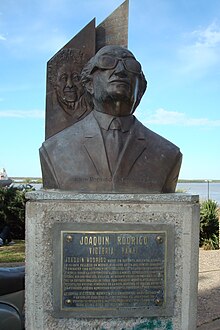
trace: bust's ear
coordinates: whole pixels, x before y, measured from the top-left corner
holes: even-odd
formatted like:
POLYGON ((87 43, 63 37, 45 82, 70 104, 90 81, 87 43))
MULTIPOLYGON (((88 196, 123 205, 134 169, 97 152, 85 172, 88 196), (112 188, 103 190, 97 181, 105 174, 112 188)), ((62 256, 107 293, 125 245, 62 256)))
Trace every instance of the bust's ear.
POLYGON ((85 87, 88 93, 92 95, 94 94, 94 91, 92 78, 90 79, 85 83, 85 87))

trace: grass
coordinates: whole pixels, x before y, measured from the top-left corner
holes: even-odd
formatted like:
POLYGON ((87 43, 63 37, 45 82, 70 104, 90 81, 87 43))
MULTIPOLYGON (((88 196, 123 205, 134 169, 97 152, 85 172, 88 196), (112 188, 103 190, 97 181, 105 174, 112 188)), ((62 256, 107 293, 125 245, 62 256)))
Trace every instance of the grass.
POLYGON ((22 262, 26 261, 25 260, 25 241, 23 240, 14 240, 15 244, 13 245, 7 245, 0 247, 0 264, 3 263, 22 262))

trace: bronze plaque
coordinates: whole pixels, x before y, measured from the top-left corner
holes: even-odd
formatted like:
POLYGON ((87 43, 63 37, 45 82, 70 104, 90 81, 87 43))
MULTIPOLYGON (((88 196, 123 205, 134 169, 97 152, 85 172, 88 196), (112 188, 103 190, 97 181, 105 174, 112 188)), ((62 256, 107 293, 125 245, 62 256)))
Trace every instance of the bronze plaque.
POLYGON ((126 225, 120 224, 102 225, 100 230, 96 224, 80 225, 76 224, 64 225, 58 225, 59 229, 55 231, 56 243, 60 251, 55 257, 54 278, 56 287, 54 291, 55 305, 55 310, 58 316, 77 317, 106 317, 147 316, 170 315, 172 310, 171 287, 170 282, 173 277, 173 250, 168 241, 173 238, 172 227, 167 225, 150 226, 146 225, 126 225), (58 276, 58 263, 60 267, 60 276, 58 276))

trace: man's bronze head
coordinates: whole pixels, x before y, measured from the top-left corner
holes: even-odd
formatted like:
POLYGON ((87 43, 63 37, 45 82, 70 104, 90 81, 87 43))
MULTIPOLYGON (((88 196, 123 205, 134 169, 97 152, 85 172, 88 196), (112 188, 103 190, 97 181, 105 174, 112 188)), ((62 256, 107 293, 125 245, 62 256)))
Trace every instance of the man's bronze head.
POLYGON ((81 74, 83 83, 88 91, 93 97, 94 102, 123 102, 127 104, 127 107, 124 113, 118 115, 128 115, 134 112, 140 101, 147 87, 147 82, 142 71, 141 65, 130 51, 120 46, 105 46, 98 51, 89 61, 85 66, 81 74))

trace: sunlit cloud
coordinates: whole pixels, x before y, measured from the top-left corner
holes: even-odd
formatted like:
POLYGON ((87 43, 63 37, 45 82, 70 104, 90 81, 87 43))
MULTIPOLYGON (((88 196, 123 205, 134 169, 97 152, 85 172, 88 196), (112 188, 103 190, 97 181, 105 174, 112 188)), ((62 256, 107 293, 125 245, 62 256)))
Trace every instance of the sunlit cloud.
POLYGON ((179 50, 179 54, 182 64, 180 71, 183 73, 196 73, 202 74, 215 65, 219 63, 220 59, 220 25, 213 21, 209 26, 195 30, 186 36, 188 42, 179 50))
POLYGON ((7 39, 2 35, 0 33, 0 40, 5 41, 7 39))
POLYGON ((187 114, 180 112, 172 111, 168 111, 162 108, 160 108, 155 111, 152 115, 145 120, 144 121, 145 124, 149 124, 168 125, 191 126, 196 126, 215 127, 219 127, 220 125, 220 119, 216 120, 211 120, 207 118, 194 118, 187 116, 187 114))
MULTIPOLYGON (((86 25, 93 19, 96 10, 97 0, 82 1, 75 1, 73 6, 71 1, 67 0, 50 0, 46 1, 34 1, 33 8, 37 9, 34 15, 29 14, 30 9, 29 7, 21 9, 18 1, 13 1, 13 7, 11 10, 10 17, 15 17, 16 20, 8 22, 5 14, 5 22, 8 26, 7 37, 7 51, 15 57, 18 58, 29 58, 32 56, 36 56, 39 54, 52 55, 60 49, 86 25), (25 19, 22 18, 21 12, 25 15, 25 19), (20 12, 20 16, 16 14, 20 12)), ((109 14, 121 3, 121 0, 110 0, 112 1, 100 3, 97 18, 98 22, 103 12, 108 12, 109 7, 109 14)), ((0 36, 4 37, 2 32, 0 36)))
POLYGON ((47 52, 56 52, 61 48, 68 42, 68 38, 64 35, 60 34, 57 33, 57 35, 55 34, 48 35, 47 37, 42 40, 42 38, 37 40, 37 47, 35 46, 38 51, 47 52))
POLYGON ((192 34, 198 39, 196 43, 196 46, 201 47, 216 47, 216 45, 220 44, 220 28, 217 24, 216 22, 212 22, 207 28, 194 31, 192 34))
POLYGON ((22 83, 19 85, 9 84, 5 85, 1 80, 0 82, 0 93, 14 92, 23 91, 27 91, 31 89, 32 87, 32 85, 27 83, 22 83))
POLYGON ((32 118, 36 118, 40 119, 44 118, 44 112, 40 110, 21 111, 19 111, 21 110, 7 110, 3 111, 0 111, 0 117, 3 118, 27 118, 25 119, 32 118))
POLYGON ((36 34, 35 35, 34 43, 32 43, 33 41, 33 36, 28 32, 27 32, 21 36, 17 35, 12 37, 8 40, 8 44, 12 51, 14 55, 15 55, 20 58, 29 57, 34 55, 32 54, 43 53, 50 53, 52 54, 56 52, 65 45, 68 41, 68 39, 64 34, 60 33, 51 33, 47 32, 43 34, 42 33, 36 34), (31 44, 31 47, 26 48, 26 52, 20 50, 27 46, 27 44, 31 44))

